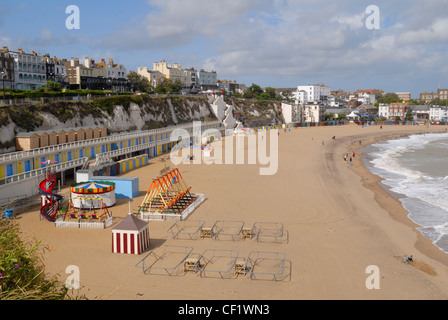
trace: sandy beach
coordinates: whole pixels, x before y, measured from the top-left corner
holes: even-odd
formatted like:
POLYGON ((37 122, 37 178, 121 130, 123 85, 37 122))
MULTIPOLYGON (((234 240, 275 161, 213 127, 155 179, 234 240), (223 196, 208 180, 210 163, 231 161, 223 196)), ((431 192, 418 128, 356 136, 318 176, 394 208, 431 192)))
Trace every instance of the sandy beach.
MULTIPOLYGON (((209 249, 236 249, 242 259, 254 251, 279 252, 286 254, 288 277, 280 281, 253 280, 243 275, 230 279, 202 277, 192 271, 180 276, 146 275, 136 265, 144 256, 113 254, 111 250, 111 228, 103 230, 61 229, 39 218, 39 205, 17 217, 25 238, 38 238, 47 249, 43 255, 47 274, 57 274, 63 282, 69 276, 65 272, 67 266, 76 265, 80 268, 81 293, 92 299, 176 300, 180 299, 205 300, 213 299, 240 300, 363 299, 448 299, 448 256, 420 234, 397 199, 389 195, 378 183, 380 179, 368 172, 362 163, 358 148, 379 140, 426 132, 442 132, 445 127, 431 126, 380 126, 364 127, 351 125, 336 127, 292 128, 290 132, 279 131, 279 162, 277 174, 270 176, 259 176, 259 165, 233 165, 181 164, 179 168, 185 180, 195 193, 205 193, 206 201, 190 216, 188 220, 203 220, 208 227, 218 220, 241 221, 250 227, 256 222, 283 223, 289 238, 281 243, 259 242, 255 240, 233 241, 208 239, 188 240, 173 239, 167 231, 175 222, 150 222, 151 249, 164 245, 192 247, 195 255, 209 249), (376 265, 380 272, 380 288, 369 290, 366 286, 366 267, 376 265), (343 159, 344 153, 357 153, 352 166, 343 159), (402 263, 401 258, 412 254, 415 261, 409 264, 402 263)), ((163 162, 153 158, 148 166, 129 172, 124 176, 139 176, 140 196, 132 199, 131 208, 137 210, 153 178, 157 177, 163 167, 163 162)), ((119 199, 111 209, 115 225, 128 214, 128 199, 119 199)), ((61 192, 68 195, 68 185, 61 192)))

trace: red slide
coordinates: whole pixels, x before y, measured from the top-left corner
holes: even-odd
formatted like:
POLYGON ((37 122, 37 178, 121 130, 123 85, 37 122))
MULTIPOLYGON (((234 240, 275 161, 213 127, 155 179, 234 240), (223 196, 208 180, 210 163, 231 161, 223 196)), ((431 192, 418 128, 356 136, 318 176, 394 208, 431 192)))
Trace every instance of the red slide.
POLYGON ((48 171, 44 180, 39 183, 39 191, 45 195, 45 201, 42 201, 42 205, 40 211, 41 216, 50 222, 54 222, 61 203, 64 197, 53 192, 53 188, 55 187, 56 183, 56 173, 52 173, 48 171))

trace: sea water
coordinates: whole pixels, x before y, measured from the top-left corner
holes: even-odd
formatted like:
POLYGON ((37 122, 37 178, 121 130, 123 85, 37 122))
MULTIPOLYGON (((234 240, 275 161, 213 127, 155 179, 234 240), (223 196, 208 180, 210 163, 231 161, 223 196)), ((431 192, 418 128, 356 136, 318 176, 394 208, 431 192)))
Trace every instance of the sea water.
POLYGON ((421 227, 417 228, 424 236, 428 238, 441 250, 448 253, 448 133, 438 133, 436 134, 420 134, 397 139, 380 142, 372 145, 368 150, 364 162, 370 171, 384 179, 381 183, 390 192, 400 200, 403 206, 409 213, 408 217, 421 227))

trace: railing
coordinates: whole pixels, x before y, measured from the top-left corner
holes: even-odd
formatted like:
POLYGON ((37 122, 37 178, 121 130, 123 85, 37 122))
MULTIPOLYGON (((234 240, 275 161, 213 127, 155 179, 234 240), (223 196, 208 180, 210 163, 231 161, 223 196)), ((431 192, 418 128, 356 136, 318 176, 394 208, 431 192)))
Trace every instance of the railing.
MULTIPOLYGON (((27 158, 31 158, 48 154, 53 154, 59 151, 65 151, 104 144, 123 140, 137 138, 150 135, 170 132, 172 130, 179 129, 192 126, 192 123, 157 129, 153 129, 135 133, 116 135, 100 138, 79 141, 51 146, 35 149, 16 152, 0 155, 0 165, 4 162, 10 162, 16 160, 22 160, 27 158)), ((212 122, 206 122, 207 125, 221 123, 218 121, 214 121, 212 122)))
MULTIPOLYGON (((32 178, 41 176, 46 173, 47 168, 41 168, 39 169, 23 173, 12 175, 8 177, 2 178, 0 180, 0 185, 7 184, 32 178)), ((75 160, 54 165, 50 167, 56 172, 60 172, 68 169, 77 167, 82 166, 88 161, 88 158, 82 158, 75 160)))
POLYGON ((164 139, 156 142, 151 142, 125 148, 115 150, 103 153, 97 154, 96 156, 96 160, 95 165, 97 165, 104 161, 114 157, 130 153, 157 146, 158 142, 163 142, 168 139, 164 139))

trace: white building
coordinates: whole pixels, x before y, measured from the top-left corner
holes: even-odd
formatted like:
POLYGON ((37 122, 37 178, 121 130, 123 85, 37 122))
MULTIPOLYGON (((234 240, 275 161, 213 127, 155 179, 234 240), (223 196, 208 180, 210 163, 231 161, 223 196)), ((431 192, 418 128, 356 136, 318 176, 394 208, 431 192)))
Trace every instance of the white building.
POLYGON ((377 102, 376 97, 374 94, 370 94, 365 92, 357 95, 357 97, 355 97, 355 99, 363 104, 374 104, 377 102))
POLYGON ((298 102, 303 104, 310 103, 317 103, 325 101, 331 96, 331 90, 328 86, 321 84, 316 84, 314 85, 298 86, 296 95, 298 102))
POLYGON ((325 107, 322 106, 317 104, 309 104, 303 106, 302 121, 305 122, 310 123, 314 123, 322 121, 325 111, 325 107))
POLYGON ((286 124, 295 123, 301 123, 302 121, 302 113, 303 105, 290 103, 286 103, 282 102, 281 109, 282 107, 282 113, 286 124))
POLYGON ((448 108, 444 106, 443 106, 434 105, 429 107, 429 119, 435 121, 446 121, 448 118, 448 108))
POLYGON ((378 110, 378 115, 380 118, 383 117, 387 119, 389 118, 389 105, 387 104, 380 104, 378 110))

